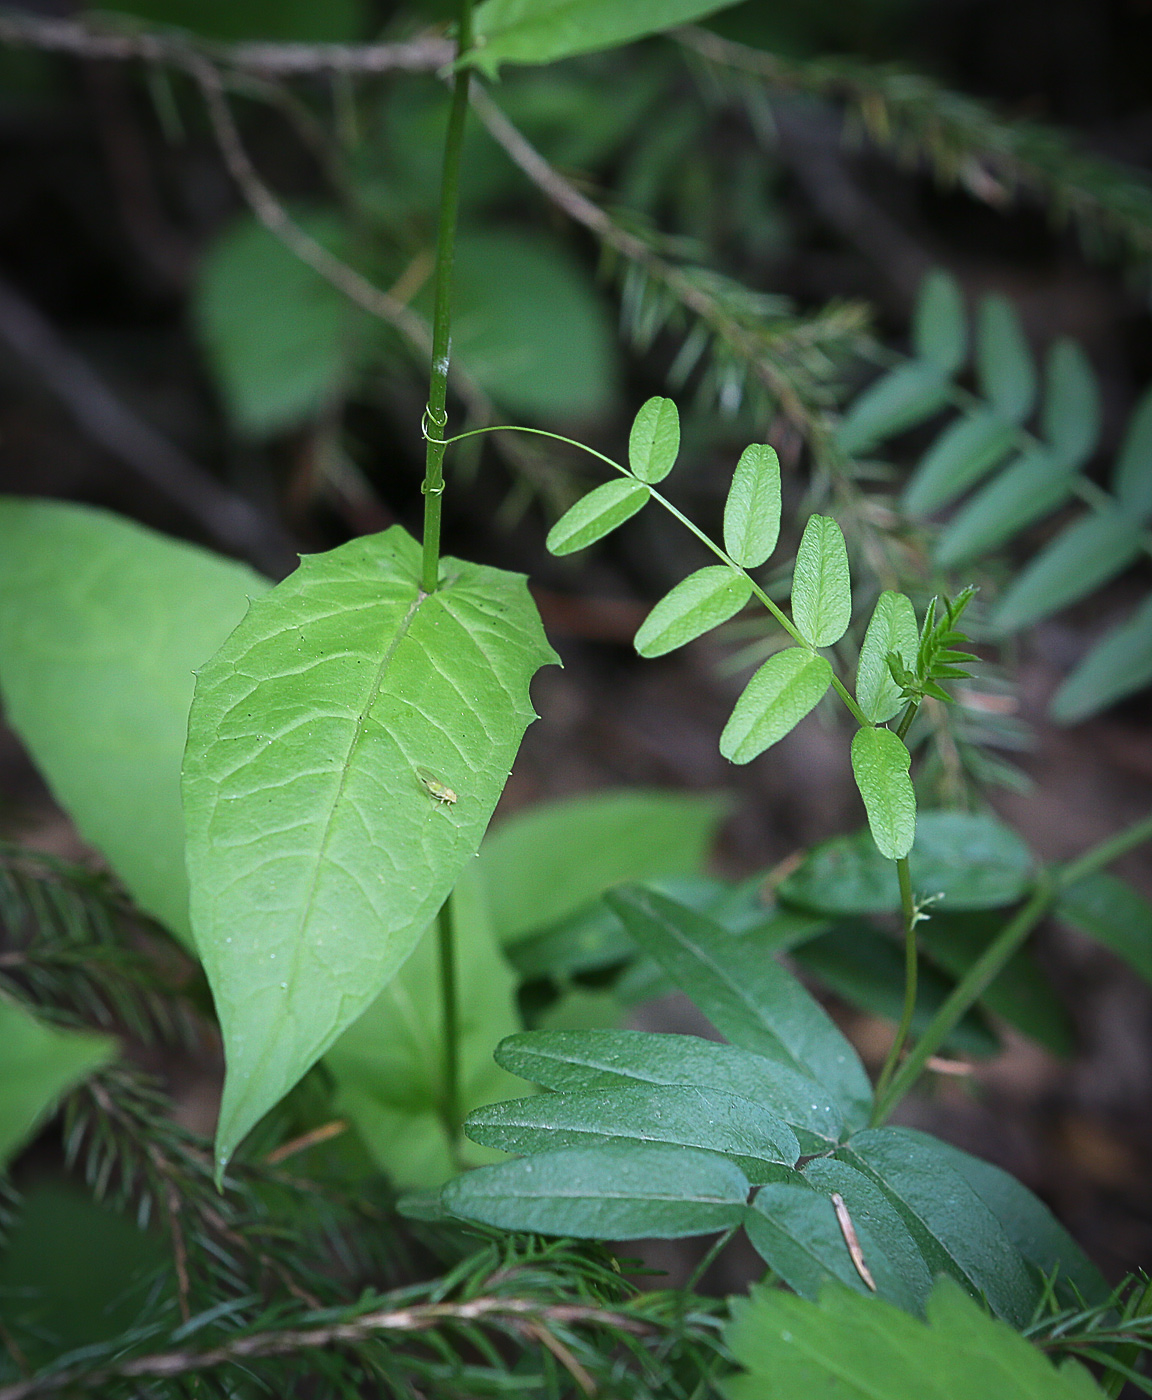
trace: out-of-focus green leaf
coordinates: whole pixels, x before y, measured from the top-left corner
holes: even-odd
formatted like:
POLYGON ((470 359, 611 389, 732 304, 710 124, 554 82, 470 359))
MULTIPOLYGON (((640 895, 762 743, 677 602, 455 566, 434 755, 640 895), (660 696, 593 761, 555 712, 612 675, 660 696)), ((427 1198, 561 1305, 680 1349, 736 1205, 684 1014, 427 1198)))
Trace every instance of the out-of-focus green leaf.
POLYGON ((422 588, 420 547, 396 526, 303 561, 300 569, 255 605, 197 678, 184 776, 192 924, 222 1024, 228 1068, 217 1140, 218 1161, 225 1161, 243 1135, 373 1001, 407 958, 479 844, 532 713, 527 687, 537 667, 554 660, 522 577, 448 558, 441 560, 440 587, 429 595, 422 588))
POLYGON ((935 270, 925 278, 920 291, 913 321, 913 344, 917 356, 936 365, 947 375, 952 375, 962 367, 966 360, 968 345, 967 323, 961 290, 955 279, 942 270, 935 270))
MULTIPOLYGON (((452 1143, 445 1127, 443 1008, 440 994, 437 931, 433 924, 390 984, 326 1054, 323 1062, 336 1083, 335 1109, 352 1121, 377 1165, 401 1188, 437 1187, 455 1174, 461 1156, 469 1167, 493 1160, 494 1154, 469 1144, 452 1143)), ((516 979, 494 940, 480 873, 474 861, 465 866, 450 899, 458 988, 458 1091, 460 1107, 465 1111, 522 1093, 522 1085, 492 1060, 492 1045, 520 1027, 515 1001, 516 979)))
POLYGON ((547 536, 546 546, 553 555, 563 556, 585 548, 606 536, 642 509, 650 497, 650 487, 631 478, 617 478, 598 486, 574 504, 552 527, 547 536))
POLYGON ((836 442, 845 453, 856 456, 866 453, 879 443, 932 417, 948 405, 951 382, 949 375, 934 361, 917 360, 890 371, 878 379, 854 401, 836 430, 836 442))
POLYGON ((1022 423, 1030 414, 1036 400, 1037 380, 1035 366, 1017 315, 1009 300, 993 293, 982 301, 978 316, 976 348, 976 366, 981 391, 1001 418, 1013 424, 1022 423))
POLYGON ((1077 466, 1086 461, 1094 449, 1099 438, 1101 419, 1099 392, 1091 366, 1078 343, 1070 339, 1061 339, 1055 343, 1049 353, 1046 368, 1044 402, 1041 414, 1042 434, 1061 464, 1077 466))
POLYGON ((64 1093, 117 1056, 117 1043, 108 1036, 58 1028, 40 1020, 13 1001, 0 996, 0 1172, 64 1093))
POLYGON ((814 647, 830 647, 843 636, 851 617, 851 583, 845 541, 839 526, 832 518, 814 514, 809 518, 800 543, 795 563, 791 597, 793 620, 804 640, 814 647))
POLYGON ((867 718, 874 723, 882 723, 894 718, 903 703, 901 690, 892 678, 886 659, 890 653, 897 654, 907 669, 914 668, 919 644, 919 633, 912 603, 905 595, 885 589, 878 598, 862 644, 857 667, 856 698, 867 718))
POLYGON ((947 425, 925 454, 908 481, 900 504, 907 513, 914 516, 928 515, 948 504, 983 477, 1009 453, 1016 437, 1017 427, 994 411, 977 409, 947 425))
POLYGON ((725 550, 736 563, 747 569, 757 568, 770 557, 778 541, 781 513, 781 484, 779 460, 775 449, 766 444, 753 444, 746 448, 739 459, 725 504, 723 527, 725 550))
MULTIPOLYGON (((918 895, 940 895, 942 910, 993 908, 1014 902, 1028 891, 1034 871, 1031 855, 1015 833, 989 815, 927 810, 918 816, 916 839, 910 857, 913 886, 918 895)), ((779 898, 803 908, 830 914, 862 914, 892 912, 901 907, 895 868, 878 853, 867 830, 821 843, 778 888, 779 898)))
POLYGON ((798 646, 774 654, 755 673, 742 693, 721 735, 719 746, 722 755, 735 763, 747 763, 789 733, 815 706, 827 691, 832 679, 831 667, 825 658, 798 646))
POLYGON ((634 645, 641 657, 653 658, 675 650, 727 621, 747 604, 752 593, 750 580, 725 564, 701 568, 683 580, 658 602, 637 632, 634 645))
POLYGON ((667 476, 675 464, 680 444, 680 428, 678 412, 675 403, 670 399, 656 396, 646 401, 639 410, 634 420, 629 439, 629 464, 634 475, 640 480, 655 485, 667 476))
MULTIPOLYGON (((231 419, 241 431, 258 437, 280 432, 318 415, 334 401, 352 374, 364 328, 364 318, 334 286, 296 256, 252 217, 244 217, 228 228, 210 249, 200 266, 192 307, 200 338, 231 419)), ((346 257, 347 234, 335 214, 296 215, 305 231, 338 257, 346 257)))
POLYGON ((703 867, 728 803, 717 797, 629 789, 564 799, 535 806, 501 821, 482 844, 479 863, 485 878, 495 934, 501 944, 510 944, 536 930, 547 929, 581 911, 605 891, 620 883, 665 875, 695 874, 703 867))
POLYGON ((1000 546, 1025 527, 1051 512, 1069 496, 1077 464, 1063 462, 1048 448, 1040 446, 1028 450, 967 501, 943 530, 936 543, 935 558, 942 568, 955 568, 1000 546))
POLYGON ((1057 916, 1096 939, 1122 958, 1148 982, 1152 984, 1152 907, 1142 894, 1124 881, 1102 870, 1089 875, 1060 891, 1056 905, 1057 916))
POLYGON ((884 728, 862 727, 854 736, 851 747, 853 773, 867 812, 871 832, 879 852, 890 860, 898 860, 907 855, 912 847, 916 828, 916 797, 909 774, 911 754, 894 732, 884 728))
POLYGON ((1128 424, 1123 445, 1115 463, 1112 479, 1112 488, 1119 499, 1123 510, 1135 519, 1145 522, 1152 513, 1152 390, 1148 390, 1137 406, 1128 424))
POLYGON ((735 1163, 715 1153, 662 1145, 607 1144, 592 1148, 567 1148, 499 1164, 459 1176, 445 1187, 441 1199, 451 1213, 501 1228, 555 1235, 614 1240, 644 1237, 673 1238, 718 1232, 740 1224, 750 1184, 735 1163))
POLYGON ((1152 682, 1152 595, 1150 595, 1127 620, 1111 630, 1092 648, 1058 690, 1049 705, 1049 715, 1060 724, 1076 723, 1152 682))
POLYGON ((245 566, 96 509, 60 502, 0 499, 0 681, 7 718, 83 837, 102 852, 139 905, 191 945, 180 776, 196 669, 209 659, 244 615, 250 600, 267 592, 269 582, 245 566))

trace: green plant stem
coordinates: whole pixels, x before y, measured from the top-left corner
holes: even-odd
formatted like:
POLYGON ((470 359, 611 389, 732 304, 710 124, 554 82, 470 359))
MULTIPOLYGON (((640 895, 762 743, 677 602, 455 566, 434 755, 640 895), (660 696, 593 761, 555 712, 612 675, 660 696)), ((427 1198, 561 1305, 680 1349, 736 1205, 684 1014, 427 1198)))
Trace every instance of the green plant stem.
POLYGON ((918 976, 918 955, 916 929, 917 920, 912 888, 908 857, 902 857, 896 861, 904 924, 905 958, 905 984, 903 1010, 900 1023, 879 1077, 876 1088, 876 1104, 881 1102, 897 1066, 905 1044, 910 1033, 916 1005, 918 976))
MULTIPOLYGON (((433 345, 426 419, 438 430, 437 438, 426 434, 426 466, 422 489, 425 499, 423 541, 422 586, 426 594, 436 590, 439 577, 439 554, 445 442, 439 437, 447 423, 446 401, 451 338, 451 291, 459 197, 459 174, 471 74, 465 67, 456 74, 445 142, 434 285, 433 345)), ((472 46, 472 0, 460 0, 457 52, 459 57, 472 46)))
POLYGON ((454 1155, 459 1138, 462 1121, 459 1090, 459 1026, 454 924, 450 897, 441 908, 437 920, 437 934, 442 1015, 443 1049, 443 1091, 441 1101, 441 1116, 454 1155))
POLYGON ((1001 930, 956 985, 883 1093, 878 1093, 872 1124, 882 1124, 915 1084, 930 1057, 935 1054, 961 1018, 980 997, 1047 912, 1062 889, 1100 870, 1135 846, 1152 839, 1152 814, 1057 870, 1042 871, 1033 894, 1001 930))
POLYGON ((903 742, 913 721, 918 711, 920 702, 916 700, 910 700, 896 730, 897 737, 903 742))

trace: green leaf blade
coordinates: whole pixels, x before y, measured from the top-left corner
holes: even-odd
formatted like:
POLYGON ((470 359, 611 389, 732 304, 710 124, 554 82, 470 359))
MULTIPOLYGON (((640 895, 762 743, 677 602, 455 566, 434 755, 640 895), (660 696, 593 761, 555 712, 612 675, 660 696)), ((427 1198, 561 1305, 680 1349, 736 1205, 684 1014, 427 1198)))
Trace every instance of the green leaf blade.
POLYGON ((950 377, 933 361, 915 360, 880 377, 855 400, 836 429, 835 438, 838 446, 847 454, 857 456, 864 454, 881 442, 929 419, 949 405, 950 377))
POLYGON ((939 269, 933 271, 924 279, 918 299, 913 322, 913 342, 916 354, 950 376, 962 367, 967 357, 968 330, 962 294, 958 282, 949 274, 939 269))
POLYGON ((1119 500, 1124 511, 1137 520, 1146 521, 1152 513, 1152 391, 1147 391, 1137 406, 1129 422, 1122 447, 1113 469, 1112 488, 1119 500))
POLYGON ((629 477, 610 481, 595 488, 569 509, 551 529, 545 545, 553 555, 563 556, 585 548, 606 536, 642 509, 650 497, 650 487, 629 477))
POLYGON ((719 747, 722 755, 735 763, 747 763, 789 733, 817 704, 831 684, 832 671, 827 659, 802 648, 788 648, 770 657, 756 672, 741 695, 721 735, 719 747))
POLYGON ((666 478, 675 464, 680 445, 680 426, 677 408, 671 399, 657 396, 646 401, 636 415, 629 437, 629 464, 635 477, 644 483, 655 484, 666 478))
POLYGON ((739 459, 725 504, 723 523, 723 534, 726 552, 737 564, 749 570, 765 563, 775 549, 779 534, 781 514, 781 484, 779 460, 776 451, 770 445, 754 444, 746 448, 739 459))
POLYGON ((905 745, 892 731, 882 728, 867 727, 858 730, 851 744, 851 759, 854 776, 865 805, 873 838, 880 853, 890 860, 898 860, 908 855, 914 841, 916 826, 916 799, 910 776, 910 755, 905 745))
POLYGON ((958 567, 998 547, 1026 526, 1050 513, 1071 494, 1076 465, 1061 460, 1048 448, 1041 446, 1027 450, 989 483, 969 499, 941 532, 934 553, 935 560, 944 568, 958 567))
POLYGON ((1055 909, 1059 918, 1093 937, 1127 962, 1139 975, 1152 985, 1152 904, 1135 888, 1107 872, 1100 871, 1089 875, 1060 891, 1055 909))
POLYGON ((885 589, 878 598, 862 644, 857 668, 856 697, 864 714, 872 723, 884 723, 896 715, 904 703, 901 690, 892 678, 888 664, 889 653, 896 654, 908 670, 914 667, 919 643, 919 635, 913 605, 906 595, 885 589))
POLYGON ((902 508, 912 516, 927 516, 949 504, 1001 462, 1011 450, 1016 436, 1015 426, 994 412, 978 409, 948 424, 925 454, 908 481, 901 500, 902 508))
POLYGON ((1027 419, 1035 403, 1037 388, 1036 369, 1018 317, 1010 302, 1005 297, 994 294, 983 299, 978 316, 976 360, 978 378, 982 392, 1002 418, 1012 424, 1020 424, 1027 419))
POLYGON ((429 595, 420 588, 420 547, 397 527, 311 558, 251 612, 198 677, 184 778, 193 927, 220 1014, 229 1066, 217 1142, 220 1160, 382 990, 411 951, 479 843, 532 713, 527 686, 537 667, 553 659, 522 578, 445 558, 440 589, 429 595), (430 771, 456 801, 437 800, 419 774, 430 771))
POLYGON ((1152 679, 1152 595, 1148 596, 1128 619, 1104 635, 1058 689, 1049 706, 1049 714, 1060 724, 1074 724, 1148 684, 1152 679))
POLYGON ((816 648, 831 646, 843 636, 851 618, 851 584, 845 540, 837 522, 828 516, 812 515, 805 528, 796 558, 792 589, 792 610, 794 623, 807 644, 816 648))
POLYGON ((1046 366, 1044 402, 1041 417, 1042 433, 1059 462, 1075 467, 1087 461, 1094 450, 1101 431, 1101 411, 1099 389, 1092 369, 1078 342, 1061 338, 1050 350, 1046 366))
POLYGON ((751 582, 744 576, 725 565, 705 566, 683 580, 657 603, 637 632, 634 643, 637 653, 647 658, 654 658, 675 650, 727 621, 746 606, 752 595, 751 582))

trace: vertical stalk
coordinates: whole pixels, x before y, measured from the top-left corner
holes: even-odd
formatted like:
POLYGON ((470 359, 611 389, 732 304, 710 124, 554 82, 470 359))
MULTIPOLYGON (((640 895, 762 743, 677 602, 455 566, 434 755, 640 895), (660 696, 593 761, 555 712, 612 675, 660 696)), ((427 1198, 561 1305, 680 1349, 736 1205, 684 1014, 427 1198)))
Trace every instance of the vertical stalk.
POLYGON ((904 925, 905 955, 905 990, 902 1017, 895 1037, 876 1085, 876 1103, 880 1103, 899 1062, 900 1056, 910 1032, 916 1004, 918 976, 918 958, 916 928, 917 921, 910 876, 909 859, 905 857, 896 861, 904 925))
POLYGON ((443 1092, 441 1102, 441 1115, 454 1155, 462 1123, 459 1089, 459 1029, 454 924, 450 896, 441 908, 437 920, 437 932, 442 1015, 443 1049, 443 1092))
MULTIPOLYGON (((470 70, 462 67, 455 77, 445 144, 434 284, 433 348, 426 418, 426 465, 422 491, 425 497, 423 547, 422 586, 426 593, 434 592, 438 584, 444 444, 434 439, 443 437, 447 422, 446 399, 451 340, 451 290, 459 196, 459 174, 470 79, 470 70)), ((472 0, 461 0, 457 51, 461 56, 472 46, 472 0)))

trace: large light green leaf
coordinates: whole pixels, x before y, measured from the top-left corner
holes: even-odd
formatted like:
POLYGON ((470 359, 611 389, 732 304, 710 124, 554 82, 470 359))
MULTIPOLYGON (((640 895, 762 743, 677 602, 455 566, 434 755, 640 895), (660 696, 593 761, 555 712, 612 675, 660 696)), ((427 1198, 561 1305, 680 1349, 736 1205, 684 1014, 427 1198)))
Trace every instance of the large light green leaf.
POLYGON ((608 1144, 592 1148, 566 1148, 481 1169, 456 1178, 443 1189, 442 1202, 452 1213, 502 1228, 555 1235, 614 1240, 644 1237, 671 1238, 718 1232, 740 1223, 750 1184, 735 1163, 715 1153, 662 1145, 608 1144))
POLYGON ((587 547, 610 533, 638 512, 650 498, 650 487, 629 477, 611 480, 595 488, 569 508, 551 528, 546 539, 547 549, 556 556, 563 556, 587 547))
POLYGON ((102 852, 140 906, 190 943, 180 773, 196 669, 213 654, 244 615, 250 601, 271 586, 249 568, 97 509, 36 500, 0 500, 0 686, 8 719, 83 837, 102 852))
POLYGON ((780 1165, 793 1166, 801 1154, 796 1136, 780 1116, 750 1099, 706 1087, 632 1082, 605 1088, 553 1092, 477 1108, 466 1120, 465 1131, 473 1141, 520 1156, 564 1147, 586 1146, 609 1141, 667 1144, 717 1152, 736 1162, 754 1185, 772 1179, 780 1165))
POLYGON ((843 636, 851 617, 851 585, 845 541, 839 525, 832 518, 814 514, 809 518, 798 549, 794 570, 791 598, 793 621, 806 642, 815 647, 831 646, 843 636))
POLYGON ((676 26, 690 23, 731 4, 735 0, 629 0, 625 5, 616 0, 484 0, 475 13, 476 51, 467 57, 488 75, 495 75, 502 62, 541 64, 583 53, 614 47, 676 26))
POLYGON ((0 1171, 66 1091, 114 1058, 118 1052, 116 1042, 108 1036, 61 1029, 43 1022, 16 1003, 0 995, 0 1171))
MULTIPOLYGON (((232 421, 241 431, 257 436, 279 432, 319 414, 333 401, 352 372, 364 318, 340 291, 301 260, 253 218, 245 216, 215 241, 200 266, 192 312, 211 367, 232 421)), ((338 256, 346 256, 346 234, 335 215, 298 218, 307 233, 338 256)))
POLYGON ((1148 982, 1152 984, 1152 904, 1135 888, 1107 872, 1098 871, 1061 890, 1056 905, 1058 917, 1095 938, 1127 962, 1148 982))
MULTIPOLYGON (((915 842, 910 857, 913 886, 918 895, 942 895, 942 910, 993 908, 1011 903, 1026 894, 1035 871, 1029 851, 1017 835, 990 815, 928 810, 919 815, 915 842)), ((867 830, 821 843, 779 888, 778 895, 789 903, 826 914, 858 914, 893 912, 901 906, 895 868, 878 853, 867 830)))
POLYGON ((755 1286, 747 1299, 736 1301, 724 1339, 747 1373, 724 1379, 719 1386, 726 1400, 794 1400, 801 1396, 820 1396, 832 1400, 1008 1400, 1102 1400, 1103 1394, 1080 1364, 1068 1360, 1057 1370, 1042 1352, 969 1299, 951 1279, 939 1280, 928 1303, 928 1326, 889 1303, 841 1288, 827 1287, 818 1304, 765 1285, 755 1286))
POLYGON ((928 515, 948 504, 983 477, 1010 452, 1017 434, 1017 427, 994 411, 976 409, 951 423, 943 429, 917 466, 904 491, 901 503, 907 513, 914 516, 928 515))
POLYGON ((1060 724, 1074 724, 1152 682, 1152 595, 1148 596, 1129 618, 1105 634, 1058 689, 1049 706, 1049 714, 1060 724))
POLYGON ((629 439, 629 463, 634 476, 650 485, 665 479, 675 464, 680 444, 680 429, 678 411, 672 399, 656 396, 646 401, 635 416, 629 439))
POLYGON ((1112 479, 1112 488, 1121 501, 1123 509, 1136 519, 1146 520, 1152 512, 1152 390, 1148 390, 1134 411, 1128 425, 1123 445, 1115 463, 1112 479))
POLYGON ((729 932, 713 920, 650 890, 632 885, 605 896, 631 935, 732 1044, 782 1063, 817 1081, 831 1095, 850 1129, 865 1122, 871 1105, 871 1086, 856 1053, 825 1012, 799 982, 763 951, 755 939, 729 932))
POLYGON ((827 691, 832 679, 832 669, 826 658, 800 647, 793 647, 774 654, 755 673, 739 698, 720 738, 719 747, 723 756, 736 763, 747 763, 788 734, 815 706, 827 691))
POLYGON ((737 465, 725 504, 723 526, 725 550, 736 563, 747 569, 757 568, 771 556, 778 539, 781 515, 781 482, 779 461, 775 449, 768 445, 752 444, 743 452, 737 465))
POLYGON ((977 373, 981 391, 1004 420, 1014 424, 1022 423, 1029 415, 1035 403, 1037 382, 1035 366, 1018 317, 1010 302, 1002 296, 994 294, 982 299, 978 317, 976 355, 977 373))
POLYGON ((522 577, 444 558, 437 592, 422 591, 420 546, 396 527, 304 560, 299 570, 258 603, 198 677, 184 775, 193 927, 221 1018, 228 1068, 218 1135, 218 1159, 224 1162, 244 1134, 371 1003, 410 954, 482 837, 532 712, 527 687, 536 668, 553 660, 522 577))
POLYGON ((1087 460, 1098 441, 1101 424, 1101 413, 1099 391, 1091 366, 1078 343, 1070 339, 1061 339, 1054 344, 1049 354, 1046 367, 1044 404, 1041 415, 1042 434, 1061 463, 1077 465, 1087 460))
MULTIPOLYGON (((437 932, 434 924, 384 991, 323 1057, 336 1085, 335 1109, 351 1119, 376 1163, 401 1187, 426 1188, 440 1185, 454 1175, 460 1156, 470 1167, 493 1159, 494 1154, 472 1145, 451 1143, 445 1125, 443 1009, 440 991, 437 932)), ((492 1045, 520 1027, 515 1002, 516 979, 495 943, 477 862, 467 863, 449 900, 457 969, 459 1105, 465 1111, 524 1092, 521 1084, 492 1061, 492 1045)))
POLYGON ((932 1271, 947 1271, 975 1297, 984 1297, 994 1312, 1019 1327, 1029 1322, 1040 1293, 1040 1284, 1000 1221, 940 1150, 934 1138, 901 1128, 883 1127, 856 1134, 835 1155, 876 1182, 904 1220, 932 1271))
POLYGON ((579 912, 613 885, 654 876, 695 874, 702 868, 728 805, 723 799, 635 789, 585 795, 537 805, 500 822, 483 843, 480 855, 496 937, 503 944, 512 943, 535 930, 549 928, 579 912))
POLYGON ((690 1085, 752 1100, 773 1111, 796 1131, 805 1152, 823 1151, 843 1135, 843 1115, 827 1094, 812 1078, 786 1065, 732 1045, 705 1040, 695 1036, 605 1029, 532 1031, 508 1037, 496 1048, 496 1061, 512 1073, 550 1090, 607 1089, 628 1084, 690 1085))
POLYGON ((918 649, 919 635, 913 605, 906 595, 886 590, 879 595, 862 644, 857 667, 856 698, 867 718, 874 723, 882 723, 894 717, 904 703, 901 690, 892 678, 887 662, 889 653, 895 653, 910 670, 914 665, 918 649))
POLYGON ((686 644, 728 620, 745 606, 751 597, 751 582, 725 564, 701 568, 683 580, 657 603, 636 634, 634 646, 640 655, 649 658, 660 656, 686 644))
POLYGON ((891 861, 901 859, 911 851, 916 829, 916 797, 909 774, 910 755, 905 745, 894 732, 884 728, 864 727, 857 731, 851 744, 851 762, 857 786, 864 801, 873 838, 880 853, 891 861))

